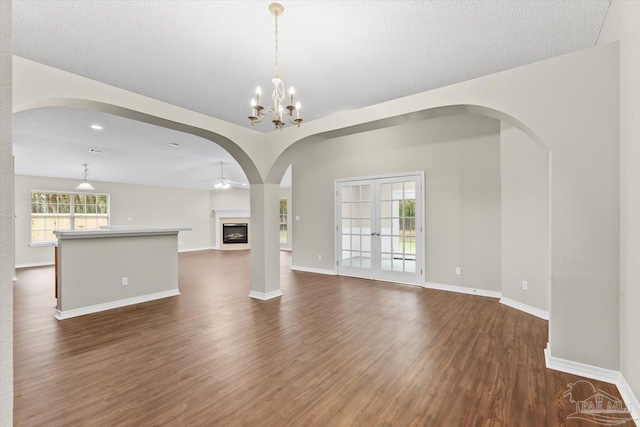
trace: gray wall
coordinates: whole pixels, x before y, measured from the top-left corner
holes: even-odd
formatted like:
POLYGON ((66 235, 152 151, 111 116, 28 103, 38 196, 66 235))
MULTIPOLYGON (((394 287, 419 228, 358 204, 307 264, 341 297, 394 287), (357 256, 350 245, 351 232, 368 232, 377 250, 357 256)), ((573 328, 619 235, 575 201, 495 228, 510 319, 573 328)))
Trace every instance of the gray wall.
POLYGON ((12 279, 14 272, 13 172, 12 135, 12 24, 11 16, 12 6, 11 0, 2 0, 0 4, 0 415, 0 425, 4 427, 13 425, 13 286, 12 279))
MULTIPOLYGON (((92 182, 97 192, 110 194, 111 226, 135 226, 188 227, 194 230, 179 233, 179 250, 207 249, 211 247, 210 195, 208 191, 100 182, 92 182)), ((30 247, 30 190, 75 191, 78 182, 73 180, 16 175, 15 180, 16 230, 16 265, 53 263, 53 249, 49 247, 30 247)))
POLYGON ((501 122, 501 179, 502 201, 502 296, 547 312, 550 283, 549 260, 549 173, 547 152, 519 129, 501 122), (527 281, 528 291, 522 289, 522 281, 527 281))
POLYGON ((640 167, 640 101, 640 84, 638 78, 640 74, 640 1, 615 1, 610 4, 608 13, 597 44, 609 43, 619 40, 620 70, 620 229, 620 347, 620 369, 636 397, 640 399, 640 330, 638 326, 640 322, 640 269, 637 264, 640 257, 640 167))
POLYGON ((295 154, 293 165, 293 216, 300 215, 300 221, 294 221, 293 248, 293 264, 297 266, 331 270, 335 270, 334 179, 403 172, 426 171, 425 203, 426 207, 425 244, 426 248, 425 267, 427 282, 499 291, 501 278, 500 163, 499 124, 497 120, 479 116, 459 115, 426 120, 310 144, 300 148, 295 154), (455 276, 455 267, 462 267, 462 276, 455 276))

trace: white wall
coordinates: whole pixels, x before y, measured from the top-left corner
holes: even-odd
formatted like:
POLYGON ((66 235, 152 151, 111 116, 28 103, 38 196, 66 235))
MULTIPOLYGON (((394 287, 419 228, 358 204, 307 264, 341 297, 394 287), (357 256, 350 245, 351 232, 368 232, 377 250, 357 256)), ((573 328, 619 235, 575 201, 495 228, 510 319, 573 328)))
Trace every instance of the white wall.
POLYGON ((499 291, 501 278, 500 231, 500 167, 499 124, 497 120, 478 116, 460 115, 432 119, 324 141, 308 145, 296 152, 293 164, 293 216, 300 215, 300 221, 294 221, 293 248, 293 264, 297 266, 331 270, 335 270, 334 179, 403 172, 426 171, 426 185, 425 276, 427 282, 499 291), (463 275, 455 276, 455 267, 461 267, 463 275), (318 261, 318 254, 322 255, 322 261, 318 261))
POLYGON ((621 371, 636 396, 640 398, 640 328, 640 266, 640 167, 640 92, 640 16, 640 1, 613 1, 610 5, 609 10, 597 44, 604 44, 619 40, 620 68, 620 228, 620 320, 621 336, 620 365, 621 371))
MULTIPOLYGON (((193 231, 179 232, 179 250, 205 249, 212 247, 210 223, 210 202, 209 191, 101 182, 92 182, 98 193, 106 193, 110 195, 111 226, 161 226, 193 228, 193 231)), ((15 182, 16 229, 15 233, 16 243, 16 266, 53 263, 53 249, 49 247, 30 247, 30 190, 75 191, 78 182, 74 180, 16 175, 15 182)))
POLYGON ((4 427, 13 425, 13 285, 12 281, 14 270, 13 173, 12 137, 12 22, 11 18, 12 6, 11 0, 0 1, 0 415, 0 426, 4 427))
POLYGON ((500 146, 501 156, 502 225, 502 296, 542 311, 548 311, 548 291, 550 287, 549 258, 549 182, 548 157, 546 151, 516 127, 501 122, 500 146), (522 290, 522 281, 527 281, 528 290, 522 290))
POLYGON ((238 188, 231 188, 227 190, 214 190, 210 191, 210 204, 211 210, 250 210, 250 190, 238 188))

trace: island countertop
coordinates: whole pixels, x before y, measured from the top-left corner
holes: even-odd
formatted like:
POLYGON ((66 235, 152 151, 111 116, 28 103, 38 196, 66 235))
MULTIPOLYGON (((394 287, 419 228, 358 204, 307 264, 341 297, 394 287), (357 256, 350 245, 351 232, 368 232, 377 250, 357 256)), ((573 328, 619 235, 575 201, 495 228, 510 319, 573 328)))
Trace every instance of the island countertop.
POLYGON ((146 236, 176 234, 181 231, 191 231, 193 228, 167 227, 137 227, 115 226, 101 227, 101 229, 89 230, 55 230, 53 232, 59 240, 75 239, 98 238, 121 237, 146 236))

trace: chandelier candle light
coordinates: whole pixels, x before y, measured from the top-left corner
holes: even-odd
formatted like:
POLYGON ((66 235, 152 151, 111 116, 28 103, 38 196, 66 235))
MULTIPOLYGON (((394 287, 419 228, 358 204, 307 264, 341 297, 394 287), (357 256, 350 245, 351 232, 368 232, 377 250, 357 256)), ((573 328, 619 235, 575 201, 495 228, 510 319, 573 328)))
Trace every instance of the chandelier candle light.
POLYGON ((249 118, 251 125, 262 122, 265 118, 260 116, 265 116, 270 112, 272 115, 272 121, 277 129, 281 130, 285 126, 284 115, 292 117, 295 110, 296 118, 292 120, 288 119, 290 123, 299 126, 303 120, 300 116, 300 104, 293 105, 294 93, 293 86, 289 91, 289 105, 282 107, 285 100, 285 96, 284 83, 279 73, 278 60, 278 16, 283 14, 284 8, 280 3, 273 3, 269 5, 269 10, 275 17, 275 77, 271 80, 274 84, 274 89, 272 94, 273 106, 269 106, 266 110, 260 103, 260 97, 262 93, 259 87, 256 90, 256 97, 251 102, 251 115, 249 118))

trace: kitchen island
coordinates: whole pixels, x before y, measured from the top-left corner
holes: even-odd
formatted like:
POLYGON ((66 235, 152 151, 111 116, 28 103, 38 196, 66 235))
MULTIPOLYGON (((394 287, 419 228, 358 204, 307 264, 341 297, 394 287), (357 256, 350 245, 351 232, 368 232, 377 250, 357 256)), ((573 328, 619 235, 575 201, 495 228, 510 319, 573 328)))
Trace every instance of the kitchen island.
POLYGON ((188 228, 111 227, 98 230, 53 231, 58 239, 56 256, 57 302, 57 309, 54 317, 59 320, 144 302, 179 295, 178 280, 178 232, 192 230, 188 228))

